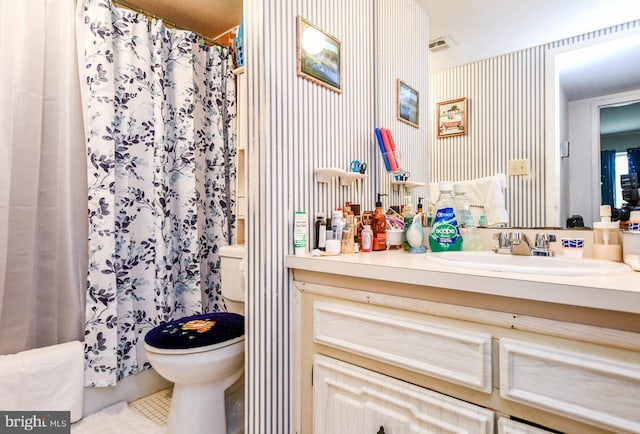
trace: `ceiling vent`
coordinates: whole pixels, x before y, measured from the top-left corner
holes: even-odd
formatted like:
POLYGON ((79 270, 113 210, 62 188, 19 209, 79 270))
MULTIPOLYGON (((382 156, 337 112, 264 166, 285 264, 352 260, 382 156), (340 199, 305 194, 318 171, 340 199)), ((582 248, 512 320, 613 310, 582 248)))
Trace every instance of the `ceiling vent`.
POLYGON ((449 37, 440 37, 429 41, 429 48, 431 51, 435 51, 449 48, 453 46, 454 45, 449 37))

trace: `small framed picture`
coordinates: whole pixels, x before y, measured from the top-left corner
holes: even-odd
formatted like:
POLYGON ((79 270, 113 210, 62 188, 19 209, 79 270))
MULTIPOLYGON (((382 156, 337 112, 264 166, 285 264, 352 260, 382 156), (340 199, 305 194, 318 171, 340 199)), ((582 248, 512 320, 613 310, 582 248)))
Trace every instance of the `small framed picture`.
POLYGON ((460 98, 458 99, 437 103, 437 126, 438 130, 437 137, 440 138, 451 136, 463 135, 467 134, 467 98, 460 98))
POLYGON ((414 127, 419 128, 419 93, 400 79, 396 79, 396 97, 397 119, 414 127))
POLYGON ((342 61, 341 56, 341 44, 339 40, 319 29, 302 17, 298 15, 297 20, 297 71, 298 75, 315 83, 334 91, 338 93, 342 93, 341 68, 342 61))

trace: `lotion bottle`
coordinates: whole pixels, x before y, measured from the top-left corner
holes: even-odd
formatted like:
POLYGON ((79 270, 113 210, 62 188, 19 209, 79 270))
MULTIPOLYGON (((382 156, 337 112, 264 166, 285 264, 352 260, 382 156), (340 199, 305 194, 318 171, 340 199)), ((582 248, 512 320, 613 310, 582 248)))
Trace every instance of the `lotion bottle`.
POLYGON ((361 232, 361 243, 360 252, 371 252, 373 245, 373 232, 370 225, 366 224, 361 232))

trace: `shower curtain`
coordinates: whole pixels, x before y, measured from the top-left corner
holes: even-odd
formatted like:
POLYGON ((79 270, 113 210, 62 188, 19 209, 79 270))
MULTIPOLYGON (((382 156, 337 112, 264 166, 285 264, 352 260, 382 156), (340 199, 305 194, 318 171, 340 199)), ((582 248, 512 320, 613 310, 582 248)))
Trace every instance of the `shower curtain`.
POLYGON ((73 0, 22 0, 18 1, 0 1, 0 51, 2 58, 0 69, 0 355, 82 339, 84 318, 84 294, 86 290, 87 224, 86 169, 80 93, 75 41, 75 6, 73 0))
POLYGON ((85 385, 90 386, 111 386, 118 380, 148 366, 143 344, 144 334, 155 325, 186 315, 224 309, 220 301, 219 246, 230 243, 236 170, 233 164, 235 152, 235 87, 231 54, 227 48, 207 47, 191 32, 165 28, 162 22, 110 5, 108 0, 86 0, 78 9, 79 42, 82 46, 81 74, 86 85, 83 90, 87 152, 89 216, 89 257, 85 341, 85 385))

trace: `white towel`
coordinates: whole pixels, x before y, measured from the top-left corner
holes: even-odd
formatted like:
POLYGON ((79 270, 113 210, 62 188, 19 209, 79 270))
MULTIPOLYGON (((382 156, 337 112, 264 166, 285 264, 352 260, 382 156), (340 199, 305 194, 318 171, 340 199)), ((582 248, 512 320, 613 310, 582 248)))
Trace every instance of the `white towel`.
MULTIPOLYGON (((463 185, 466 194, 469 201, 470 205, 474 206, 484 207, 484 213, 489 227, 500 227, 508 224, 508 216, 504 192, 507 186, 505 174, 500 173, 493 176, 464 181, 453 182, 454 185, 459 184, 463 185)), ((430 183, 430 194, 435 204, 439 194, 438 187, 438 183, 430 183)))
POLYGON ((16 354, 0 356, 0 409, 7 411, 70 411, 71 422, 79 420, 82 416, 84 383, 83 379, 84 373, 83 345, 79 340, 66 343, 24 351, 16 354))

